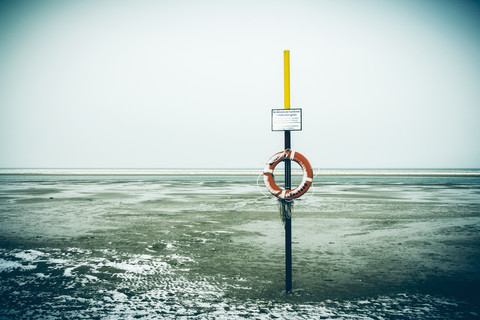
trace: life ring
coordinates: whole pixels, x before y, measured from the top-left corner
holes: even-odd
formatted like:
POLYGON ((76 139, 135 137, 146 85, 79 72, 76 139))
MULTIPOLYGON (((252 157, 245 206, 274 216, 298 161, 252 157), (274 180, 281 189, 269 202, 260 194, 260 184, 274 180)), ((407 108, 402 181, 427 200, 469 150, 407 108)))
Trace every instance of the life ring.
POLYGON ((301 154, 292 150, 284 150, 273 155, 266 164, 263 172, 265 184, 270 193, 276 197, 282 199, 293 199, 302 196, 311 186, 313 178, 313 170, 308 160, 301 154), (287 159, 289 159, 298 163, 301 167, 303 171, 303 178, 301 184, 293 190, 287 190, 278 186, 274 180, 273 172, 277 164, 287 159))

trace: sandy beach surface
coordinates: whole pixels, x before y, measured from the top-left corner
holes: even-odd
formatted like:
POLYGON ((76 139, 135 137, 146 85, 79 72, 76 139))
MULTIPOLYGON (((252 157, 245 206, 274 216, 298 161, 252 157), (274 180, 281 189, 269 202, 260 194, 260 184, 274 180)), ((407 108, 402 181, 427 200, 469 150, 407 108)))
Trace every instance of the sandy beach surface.
POLYGON ((480 178, 476 176, 347 176, 316 176, 315 188, 295 203, 292 221, 293 245, 293 294, 284 294, 284 228, 279 215, 277 201, 264 196, 257 186, 257 177, 248 175, 151 176, 93 175, 11 175, 0 175, 0 319, 142 319, 480 319, 480 178))

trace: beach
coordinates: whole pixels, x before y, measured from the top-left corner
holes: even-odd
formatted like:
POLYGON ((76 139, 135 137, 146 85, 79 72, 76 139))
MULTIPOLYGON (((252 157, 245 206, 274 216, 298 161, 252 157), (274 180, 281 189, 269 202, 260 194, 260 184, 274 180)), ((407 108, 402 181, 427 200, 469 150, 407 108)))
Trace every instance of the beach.
POLYGON ((279 214, 277 200, 267 196, 262 180, 255 170, 149 171, 42 171, 3 172, 0 177, 0 319, 33 319, 80 318, 117 319, 276 319, 480 319, 480 174, 475 170, 369 170, 331 170, 315 176, 313 189, 295 203, 292 217, 293 293, 284 293, 284 228, 279 214))

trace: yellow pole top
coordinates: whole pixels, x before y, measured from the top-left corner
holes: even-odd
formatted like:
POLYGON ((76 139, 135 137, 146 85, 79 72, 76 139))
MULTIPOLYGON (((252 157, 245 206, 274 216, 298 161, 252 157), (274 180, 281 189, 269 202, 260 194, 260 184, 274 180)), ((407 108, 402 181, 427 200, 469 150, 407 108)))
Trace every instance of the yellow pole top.
POLYGON ((289 50, 284 50, 284 109, 290 109, 290 59, 289 50))

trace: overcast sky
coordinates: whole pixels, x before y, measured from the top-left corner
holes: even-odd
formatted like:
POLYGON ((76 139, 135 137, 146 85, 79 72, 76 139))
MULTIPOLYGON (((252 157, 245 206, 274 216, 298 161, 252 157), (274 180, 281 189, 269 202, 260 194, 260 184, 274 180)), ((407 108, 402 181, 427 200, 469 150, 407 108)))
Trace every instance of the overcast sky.
POLYGON ((216 168, 261 167, 272 154, 283 149, 283 132, 271 132, 271 108, 283 108, 283 50, 291 50, 291 106, 303 109, 303 132, 292 132, 292 148, 309 155, 316 168, 480 168, 480 1, 414 0, 248 1, 2 1, 0 5, 0 167, 95 168, 216 168))

